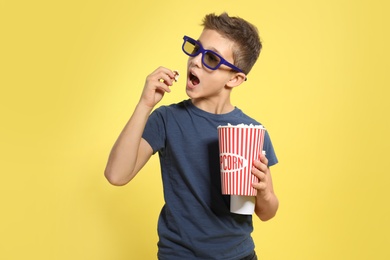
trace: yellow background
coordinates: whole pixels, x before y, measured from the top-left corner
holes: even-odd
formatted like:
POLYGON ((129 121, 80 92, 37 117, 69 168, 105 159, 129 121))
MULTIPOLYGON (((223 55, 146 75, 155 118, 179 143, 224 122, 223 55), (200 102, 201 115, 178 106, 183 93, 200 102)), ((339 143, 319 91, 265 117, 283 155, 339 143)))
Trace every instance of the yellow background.
POLYGON ((181 52, 182 35, 198 37, 201 31, 200 23, 205 13, 226 11, 244 18, 258 26, 264 47, 259 60, 245 83, 233 92, 235 104, 264 124, 270 132, 280 163, 272 169, 275 188, 280 200, 280 208, 276 217, 268 222, 255 221, 254 237, 260 259, 390 259, 390 234, 389 119, 390 18, 388 1, 370 0, 227 1, 44 1, 0 1, 0 87, 0 165, 1 173, 0 196, 0 259, 156 259, 156 221, 163 202, 158 160, 156 155, 131 183, 123 187, 111 187, 102 175, 109 151, 137 102, 147 75, 160 65, 179 70, 183 76, 160 104, 167 104, 185 99, 184 84, 187 57, 181 52))

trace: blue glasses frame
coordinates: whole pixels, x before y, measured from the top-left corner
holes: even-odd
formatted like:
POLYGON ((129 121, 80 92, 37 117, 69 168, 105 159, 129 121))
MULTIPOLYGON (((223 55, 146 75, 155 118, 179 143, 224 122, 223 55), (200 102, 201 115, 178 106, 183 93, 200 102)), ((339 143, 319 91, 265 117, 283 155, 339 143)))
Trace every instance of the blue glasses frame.
POLYGON ((217 70, 222 64, 227 66, 238 72, 244 73, 243 72, 243 71, 237 67, 227 61, 221 56, 217 53, 211 50, 208 50, 204 49, 200 42, 190 37, 186 36, 183 37, 184 41, 182 47, 183 52, 189 56, 191 57, 195 57, 201 53, 202 53, 202 61, 203 65, 212 70, 217 70), (208 61, 204 60, 206 56, 208 59, 212 59, 213 61, 218 62, 215 66, 210 64, 207 64, 208 61), (188 52, 185 47, 189 42, 194 48, 192 52, 188 52))

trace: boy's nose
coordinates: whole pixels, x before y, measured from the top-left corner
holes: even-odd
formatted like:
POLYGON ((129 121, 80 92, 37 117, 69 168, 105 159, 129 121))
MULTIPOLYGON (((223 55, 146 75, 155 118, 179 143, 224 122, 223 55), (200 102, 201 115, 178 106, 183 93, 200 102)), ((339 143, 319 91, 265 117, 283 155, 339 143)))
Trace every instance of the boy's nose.
POLYGON ((202 67, 202 55, 204 54, 200 53, 196 56, 191 58, 192 60, 191 62, 198 67, 202 67))

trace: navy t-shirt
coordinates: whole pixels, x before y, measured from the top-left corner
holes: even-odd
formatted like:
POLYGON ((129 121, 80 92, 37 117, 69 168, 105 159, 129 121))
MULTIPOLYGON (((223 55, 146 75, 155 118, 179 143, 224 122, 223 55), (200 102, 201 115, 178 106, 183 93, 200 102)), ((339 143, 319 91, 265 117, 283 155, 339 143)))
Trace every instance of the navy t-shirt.
MULTIPOLYGON (((142 137, 151 145, 154 153, 158 152, 160 160, 165 203, 161 211, 158 222, 158 256, 160 260, 189 259, 239 259, 248 255, 255 249, 251 234, 253 230, 252 216, 235 214, 230 212, 230 196, 221 194, 221 188, 218 137, 217 126, 231 124, 252 124, 259 125, 260 123, 244 114, 240 109, 236 108, 231 112, 226 114, 214 114, 206 112, 194 106, 189 99, 176 104, 159 107, 150 115, 142 137)), ((277 164, 277 159, 267 131, 265 135, 264 147, 270 166, 277 164)))

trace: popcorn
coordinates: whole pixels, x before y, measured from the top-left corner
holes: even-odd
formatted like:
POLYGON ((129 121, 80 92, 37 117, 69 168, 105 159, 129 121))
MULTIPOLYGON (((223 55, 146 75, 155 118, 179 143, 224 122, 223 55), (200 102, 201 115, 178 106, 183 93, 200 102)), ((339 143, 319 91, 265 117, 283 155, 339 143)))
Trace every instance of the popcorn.
POLYGON ((175 82, 177 82, 180 75, 178 71, 176 70, 173 71, 173 72, 175 76, 174 77, 175 82))
POLYGON ((232 127, 247 128, 257 128, 264 129, 266 128, 262 125, 258 125, 248 124, 250 125, 242 123, 241 124, 233 125, 229 123, 227 125, 223 126, 220 125, 219 127, 232 127))
POLYGON ((218 135, 220 158, 221 182, 222 194, 228 195, 249 196, 256 196, 257 190, 253 188, 252 183, 256 183, 260 181, 251 172, 254 160, 258 159, 263 152, 264 137, 266 130, 263 125, 243 124, 233 125, 229 123, 226 125, 218 127, 218 135))

